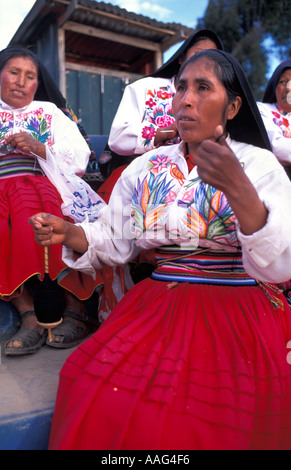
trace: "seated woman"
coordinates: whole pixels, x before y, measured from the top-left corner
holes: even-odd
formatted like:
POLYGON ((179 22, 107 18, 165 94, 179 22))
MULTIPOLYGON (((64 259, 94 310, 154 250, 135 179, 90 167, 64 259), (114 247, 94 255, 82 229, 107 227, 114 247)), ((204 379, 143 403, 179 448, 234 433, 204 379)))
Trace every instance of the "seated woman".
MULTIPOLYGON (((175 80, 182 63, 194 54, 205 49, 224 49, 221 40, 212 30, 204 29, 194 33, 186 39, 180 47, 167 62, 151 75, 138 80, 126 87, 111 127, 108 142, 109 148, 114 152, 110 165, 114 170, 99 188, 98 193, 104 201, 108 202, 115 184, 124 169, 134 158, 150 150, 160 146, 173 144, 179 142, 179 135, 172 109, 172 100, 175 93, 175 80)), ((155 260, 152 250, 144 250, 137 259, 130 263, 128 272, 128 266, 118 270, 120 279, 124 277, 128 279, 130 275, 134 283, 138 282, 152 272, 155 260)), ((104 277, 109 277, 110 283, 114 277, 118 286, 118 277, 107 267, 104 271, 104 277)), ((101 302, 104 306, 100 314, 105 319, 111 312, 105 302, 101 302)), ((106 288, 106 280, 103 287, 106 288)), ((130 285, 129 280, 126 285, 130 285)))
POLYGON ((89 274, 104 263, 115 265, 132 259, 142 248, 155 247, 158 265, 152 276, 135 285, 124 297, 96 333, 78 347, 67 360, 61 372, 50 442, 50 449, 109 449, 113 450, 160 449, 291 449, 291 367, 286 358, 291 338, 291 313, 287 301, 273 283, 289 279, 291 272, 290 209, 291 185, 282 167, 270 150, 270 144, 253 95, 241 67, 232 56, 223 51, 207 50, 193 56, 183 65, 177 81, 177 92, 173 100, 173 109, 182 143, 155 149, 134 160, 122 174, 115 187, 109 203, 96 222, 73 225, 51 215, 36 214, 30 221, 41 246, 63 243, 66 263, 89 274), (77 252, 81 255, 77 260, 72 255, 77 252))
POLYGON ((224 49, 221 40, 213 31, 205 29, 194 33, 184 42, 172 57, 155 72, 149 76, 139 79, 126 87, 111 127, 108 142, 110 150, 114 152, 112 162, 114 168, 114 159, 118 159, 119 166, 99 188, 98 192, 103 199, 108 202, 113 186, 128 163, 133 158, 161 145, 166 145, 177 142, 179 134, 172 110, 172 100, 175 93, 175 79, 182 63, 192 55, 204 49, 224 49))
POLYGON ((263 102, 259 102, 258 105, 263 120, 272 146, 272 151, 284 167, 288 175, 291 176, 291 58, 282 62, 274 71, 267 85, 263 98, 263 102))
MULTIPOLYGON (((30 281, 37 276, 42 280, 44 275, 44 251, 35 243, 33 231, 27 229, 27 220, 36 210, 45 211, 75 221, 84 220, 86 213, 91 221, 97 218, 100 199, 81 178, 85 171, 90 154, 90 149, 78 129, 77 125, 51 102, 34 100, 40 82, 42 97, 44 92, 44 69, 39 67, 38 59, 30 50, 20 47, 9 47, 0 52, 0 80, 1 90, 0 113, 0 230, 1 236, 0 259, 0 294, 2 300, 10 301, 20 313, 21 328, 5 345, 5 354, 10 355, 20 355, 34 352, 46 343, 47 331, 36 322, 33 294, 29 288, 30 281)), ((49 254, 49 274, 52 279, 56 279, 63 288, 66 299, 66 308, 63 323, 54 332, 54 340, 48 344, 57 347, 70 347, 81 342, 92 328, 92 324, 87 322, 87 317, 84 301, 90 297, 102 280, 98 272, 95 279, 68 269, 62 259, 60 247, 52 247, 49 254)), ((97 319, 92 319, 92 323, 97 323, 97 319)))
MULTIPOLYGON (((271 144, 273 152, 283 166, 290 180, 291 178, 291 58, 279 64, 273 73, 267 85, 263 98, 263 102, 259 102, 258 106, 268 134, 271 144)), ((283 289, 285 296, 291 305, 291 280, 287 282, 279 284, 279 287, 283 289)))

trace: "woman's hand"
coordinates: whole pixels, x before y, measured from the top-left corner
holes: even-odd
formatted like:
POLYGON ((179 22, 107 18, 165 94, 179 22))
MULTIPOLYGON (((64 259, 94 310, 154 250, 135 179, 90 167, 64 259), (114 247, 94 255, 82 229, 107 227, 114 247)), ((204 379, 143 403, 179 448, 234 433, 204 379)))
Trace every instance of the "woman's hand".
POLYGON ((46 159, 46 154, 45 145, 32 137, 31 135, 26 132, 20 132, 10 135, 5 141, 6 145, 10 144, 16 149, 26 154, 30 154, 39 156, 43 159, 46 159))
POLYGON ((32 226, 35 234, 35 238, 38 243, 42 246, 47 246, 61 243, 61 244, 65 241, 66 237, 67 227, 67 222, 60 218, 49 214, 43 213, 38 213, 30 218, 29 222, 32 226))
POLYGON ((29 223, 32 225, 34 232, 36 241, 42 246, 48 246, 58 244, 62 244, 80 253, 85 253, 88 248, 88 243, 84 232, 81 227, 66 221, 59 217, 44 213, 37 213, 29 219, 29 223))
POLYGON ((179 136, 179 134, 176 121, 173 121, 169 126, 157 129, 155 137, 154 144, 156 146, 160 144, 161 144, 165 145, 167 142, 172 140, 179 136))
POLYGON ((198 155, 195 155, 194 160, 197 166, 197 170, 200 177, 204 182, 223 192, 227 198, 230 205, 235 214, 240 225, 240 229, 244 234, 249 235, 261 229, 266 223, 268 212, 263 203, 259 198, 255 188, 245 173, 239 161, 226 142, 222 126, 218 126, 215 131, 214 139, 203 141, 197 151, 198 155))
POLYGON ((194 160, 197 166, 199 177, 206 183, 220 190, 226 194, 230 193, 240 182, 242 178, 245 180, 246 176, 239 161, 226 142, 222 126, 218 126, 215 131, 213 139, 203 141, 198 149, 198 155, 195 155, 194 160))

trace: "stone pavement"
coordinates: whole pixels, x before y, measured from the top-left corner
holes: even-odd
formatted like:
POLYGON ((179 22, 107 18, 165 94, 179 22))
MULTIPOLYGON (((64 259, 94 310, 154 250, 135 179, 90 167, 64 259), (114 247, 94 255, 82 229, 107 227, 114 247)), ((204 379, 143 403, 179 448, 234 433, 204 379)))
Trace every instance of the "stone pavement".
POLYGON ((0 450, 45 450, 47 446, 58 383, 59 372, 66 359, 75 348, 60 350, 45 345, 34 354, 16 357, 4 355, 2 341, 1 346, 0 369, 0 450))

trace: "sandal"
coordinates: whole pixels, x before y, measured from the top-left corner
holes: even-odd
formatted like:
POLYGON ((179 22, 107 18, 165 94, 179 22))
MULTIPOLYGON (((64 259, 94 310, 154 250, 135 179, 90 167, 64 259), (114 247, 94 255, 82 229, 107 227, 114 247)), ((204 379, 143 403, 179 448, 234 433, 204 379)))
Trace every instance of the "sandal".
POLYGON ((86 315, 81 315, 66 309, 63 316, 64 318, 61 324, 52 329, 52 337, 63 336, 63 341, 59 342, 52 340, 48 338, 45 340, 47 345, 55 348, 64 349, 73 347, 78 345, 91 333, 97 329, 100 324, 97 320, 86 315), (70 318, 78 320, 83 323, 83 325, 77 324, 71 321, 70 318))
MULTIPOLYGON (((21 326, 18 332, 6 342, 4 349, 5 355, 21 355, 32 354, 45 345, 47 334, 46 330, 41 334, 37 331, 21 326), (19 347, 8 347, 8 344, 15 341, 20 341, 23 345, 19 347)), ((27 311, 20 316, 22 320, 26 317, 31 316, 35 316, 35 311, 27 311)))

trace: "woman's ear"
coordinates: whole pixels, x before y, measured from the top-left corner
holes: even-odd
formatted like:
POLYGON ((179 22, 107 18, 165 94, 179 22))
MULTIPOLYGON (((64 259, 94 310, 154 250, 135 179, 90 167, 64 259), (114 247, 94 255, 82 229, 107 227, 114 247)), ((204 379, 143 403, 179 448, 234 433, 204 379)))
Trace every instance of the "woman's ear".
POLYGON ((237 114, 242 104, 242 100, 240 96, 238 96, 228 105, 226 113, 226 119, 229 120, 233 119, 237 114))

